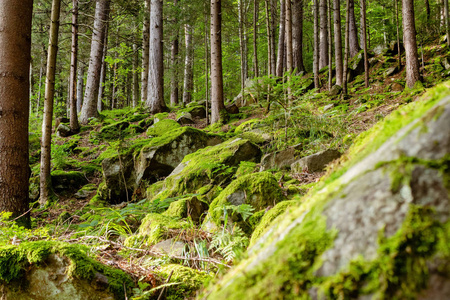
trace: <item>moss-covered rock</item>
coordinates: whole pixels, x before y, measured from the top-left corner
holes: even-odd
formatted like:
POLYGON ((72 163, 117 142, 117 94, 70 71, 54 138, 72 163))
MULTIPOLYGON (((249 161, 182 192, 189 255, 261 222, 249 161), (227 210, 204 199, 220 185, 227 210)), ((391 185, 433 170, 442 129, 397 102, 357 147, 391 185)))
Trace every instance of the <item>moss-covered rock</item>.
POLYGON ((107 140, 111 140, 121 138, 125 135, 125 131, 130 125, 130 123, 126 121, 121 121, 107 126, 105 126, 100 130, 96 136, 96 138, 104 139, 107 140))
MULTIPOLYGON (((285 199, 276 179, 270 172, 261 172, 242 176, 235 180, 225 188, 211 204, 208 213, 210 217, 207 221, 211 220, 217 224, 223 223, 223 208, 229 205, 238 206, 245 204, 251 205, 255 210, 256 212, 262 210, 285 199)), ((235 214, 232 217, 233 222, 239 222, 242 229, 249 231, 247 224, 243 224, 241 216, 235 214)))
POLYGON ((176 283, 175 285, 168 287, 166 297, 166 299, 171 300, 177 300, 186 299, 192 297, 196 291, 200 289, 205 283, 211 279, 211 275, 204 272, 198 271, 191 268, 180 265, 174 264, 170 264, 162 267, 157 273, 167 279, 171 273, 172 275, 169 283, 176 283))
POLYGON ((133 283, 132 279, 124 272, 104 265, 87 256, 87 248, 77 245, 55 242, 40 241, 23 243, 18 246, 6 246, 0 247, 0 286, 2 290, 2 296, 8 299, 69 299, 74 300, 81 299, 124 299, 126 293, 130 294, 133 283))
POLYGON ((448 95, 448 91, 439 87, 425 97, 428 101, 413 104, 387 118, 362 137, 350 150, 342 167, 331 174, 303 198, 299 206, 280 216, 258 241, 254 251, 211 290, 209 299, 317 299, 368 299, 444 299, 449 291, 442 287, 450 285, 450 252, 448 247, 450 220, 450 186, 449 182, 450 124, 450 97, 439 101, 442 95, 448 95))
POLYGON ((215 194, 215 186, 224 184, 232 177, 241 161, 249 161, 258 162, 261 156, 261 149, 247 140, 239 139, 233 139, 212 147, 208 147, 186 156, 183 160, 164 181, 165 188, 161 193, 156 196, 162 199, 169 197, 178 196, 192 193, 204 195, 211 193, 215 194))
POLYGON ((162 136, 173 130, 177 129, 181 127, 182 126, 175 121, 171 119, 163 119, 153 125, 147 129, 147 135, 155 137, 156 136, 162 136))
POLYGON ((55 191, 58 192, 69 191, 73 191, 78 189, 84 185, 88 183, 88 182, 85 176, 82 172, 74 171, 66 171, 56 170, 51 173, 52 185, 55 191))

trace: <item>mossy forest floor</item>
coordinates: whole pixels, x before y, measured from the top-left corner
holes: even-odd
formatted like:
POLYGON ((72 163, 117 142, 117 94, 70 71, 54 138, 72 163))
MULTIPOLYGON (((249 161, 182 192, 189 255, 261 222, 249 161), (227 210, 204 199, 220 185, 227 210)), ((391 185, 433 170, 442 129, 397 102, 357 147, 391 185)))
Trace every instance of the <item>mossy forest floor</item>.
MULTIPOLYGON (((142 108, 126 108, 103 112, 78 134, 67 138, 53 137, 52 158, 53 170, 80 171, 89 185, 83 189, 86 196, 74 195, 79 189, 55 189, 55 201, 44 208, 39 207, 38 196, 41 114, 32 116, 30 126, 31 171, 31 195, 35 202, 31 212, 33 228, 29 231, 22 229, 7 230, 0 242, 5 245, 18 240, 28 241, 51 239, 90 246, 90 255, 104 264, 122 269, 135 279, 136 287, 133 293, 135 300, 158 296, 162 289, 157 288, 167 280, 170 272, 167 266, 182 265, 202 272, 193 274, 185 270, 173 276, 177 280, 184 280, 180 273, 191 278, 190 288, 182 286, 174 287, 173 300, 192 295, 192 288, 199 289, 205 279, 214 277, 218 272, 225 271, 243 254, 252 234, 242 232, 239 228, 222 228, 214 233, 207 232, 190 220, 167 230, 165 238, 174 238, 187 244, 183 252, 169 255, 159 253, 144 243, 126 247, 124 241, 136 232, 147 213, 163 213, 170 203, 151 201, 147 190, 152 184, 144 181, 130 198, 130 202, 113 205, 91 201, 103 179, 101 164, 103 159, 125 151, 137 151, 150 139, 145 132, 151 119, 158 118, 176 119, 186 108, 174 107, 170 113, 152 117, 142 108), (117 122, 129 122, 118 130, 117 122), (113 126, 114 130, 106 130, 106 126, 113 126)), ((364 75, 357 76, 349 84, 349 97, 343 100, 341 96, 330 97, 326 88, 329 71, 325 70, 321 73, 322 90, 318 91, 311 90, 304 92, 304 86, 311 74, 294 78, 294 103, 285 111, 286 98, 282 91, 282 82, 272 87, 270 112, 267 111, 266 85, 255 86, 247 91, 248 105, 240 108, 240 113, 230 115, 230 120, 225 124, 207 126, 205 119, 194 118, 195 124, 189 125, 207 132, 217 134, 224 140, 240 137, 248 139, 258 145, 264 154, 284 149, 290 146, 300 145, 298 156, 302 157, 331 148, 345 152, 358 134, 368 129, 391 112, 408 103, 416 100, 424 91, 447 79, 450 73, 440 62, 450 57, 450 48, 435 41, 423 47, 424 57, 422 72, 424 88, 405 89, 405 66, 392 76, 384 76, 386 69, 397 64, 395 55, 377 55, 372 62, 369 88, 364 88, 364 75)), ((301 201, 301 197, 326 173, 294 173, 288 170, 271 169, 286 200, 301 201)), ((270 206, 261 213, 249 212, 249 227, 254 229, 264 213, 270 210, 270 206)), ((259 171, 258 164, 241 164, 239 170, 246 174, 259 171)), ((0 216, 0 223, 4 229, 13 225, 0 216)))

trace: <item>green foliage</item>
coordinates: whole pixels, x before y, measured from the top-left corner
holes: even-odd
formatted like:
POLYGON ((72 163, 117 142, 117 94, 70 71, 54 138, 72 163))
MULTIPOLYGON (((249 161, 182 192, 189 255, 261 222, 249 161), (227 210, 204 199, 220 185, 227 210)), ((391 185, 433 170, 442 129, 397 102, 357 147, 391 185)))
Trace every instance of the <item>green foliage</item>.
POLYGON ((232 262, 237 258, 241 257, 245 251, 246 247, 248 246, 249 240, 243 231, 237 226, 233 226, 232 230, 226 230, 224 225, 224 229, 219 231, 213 236, 209 249, 223 256, 224 260, 228 262, 232 262))
POLYGON ((50 234, 48 228, 44 227, 40 227, 35 229, 27 229, 18 225, 17 225, 15 221, 11 219, 11 212, 0 212, 0 246, 9 245, 26 241, 43 240, 50 239, 50 234))

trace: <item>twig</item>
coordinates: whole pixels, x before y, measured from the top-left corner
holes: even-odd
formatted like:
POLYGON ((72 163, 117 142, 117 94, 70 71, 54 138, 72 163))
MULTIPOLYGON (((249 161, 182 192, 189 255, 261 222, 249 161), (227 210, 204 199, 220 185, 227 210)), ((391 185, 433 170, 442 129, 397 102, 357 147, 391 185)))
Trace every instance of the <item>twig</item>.
MULTIPOLYGON (((171 272, 167 279, 165 284, 169 283, 170 280, 173 274, 174 270, 171 270, 171 272)), ((160 300, 165 291, 165 287, 166 289, 165 285, 164 287, 161 291, 158 298, 156 299, 159 300, 160 300)))

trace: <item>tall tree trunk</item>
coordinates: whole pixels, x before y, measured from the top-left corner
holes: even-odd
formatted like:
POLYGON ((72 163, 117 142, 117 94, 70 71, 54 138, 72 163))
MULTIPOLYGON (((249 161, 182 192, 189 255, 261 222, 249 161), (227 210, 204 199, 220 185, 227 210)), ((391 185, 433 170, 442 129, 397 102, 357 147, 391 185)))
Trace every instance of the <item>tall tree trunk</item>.
POLYGON ((354 9, 354 0, 350 0, 349 7, 348 6, 349 14, 349 45, 350 57, 348 58, 352 58, 359 53, 360 49, 361 50, 359 45, 357 31, 356 21, 354 9))
POLYGON ((139 86, 138 65, 139 57, 138 48, 135 40, 133 47, 133 60, 132 81, 132 90, 133 108, 136 108, 139 104, 139 86))
POLYGON ((185 54, 184 79, 183 96, 183 103, 186 104, 190 103, 192 101, 193 81, 193 55, 192 32, 192 28, 190 24, 185 24, 185 45, 186 49, 185 54))
POLYGON ((149 79, 148 92, 147 105, 150 109, 151 114, 167 111, 166 105, 164 101, 164 72, 163 49, 163 0, 151 0, 150 32, 149 68, 149 79))
POLYGON ((205 102, 206 119, 206 123, 208 126, 210 122, 209 113, 209 75, 210 77, 209 70, 209 62, 208 55, 209 57, 208 32, 208 17, 210 9, 208 5, 208 2, 205 1, 205 9, 204 18, 205 30, 204 34, 205 54, 205 98, 206 104, 205 102))
POLYGON ((89 66, 84 99, 80 119, 81 124, 87 124, 90 118, 98 116, 97 105, 99 86, 103 52, 103 43, 109 14, 110 0, 97 0, 96 5, 94 27, 93 31, 89 66))
POLYGON ((399 27, 400 27, 399 23, 398 12, 399 12, 398 5, 398 0, 394 0, 395 10, 396 29, 397 42, 398 52, 398 66, 400 71, 402 65, 401 58, 401 53, 400 36, 400 31, 399 27))
POLYGON ((415 20, 414 7, 414 0, 402 0, 403 5, 402 9, 404 40, 406 59, 406 83, 409 88, 413 88, 416 82, 420 80, 419 66, 417 46, 416 37, 415 20))
POLYGON ((430 21, 431 11, 429 0, 425 0, 424 3, 425 1, 426 15, 426 21, 428 22, 430 21))
POLYGON ((343 78, 343 69, 342 46, 342 42, 341 25, 340 4, 340 0, 334 0, 334 31, 335 53, 336 76, 336 85, 342 86, 343 78))
MULTIPOLYGON (((170 102, 172 106, 174 106, 178 105, 179 92, 178 83, 178 63, 179 57, 178 59, 179 53, 179 36, 178 29, 175 29, 174 37, 172 41, 171 48, 171 85, 170 102)), ((172 4, 176 7, 178 4, 178 0, 174 0, 172 4)), ((176 19, 172 20, 175 24, 176 20, 176 19)))
POLYGON ((305 70, 303 59, 303 32, 304 4, 304 0, 293 0, 292 7, 292 32, 293 54, 293 67, 299 72, 304 72, 305 70))
POLYGON ((267 34, 266 32, 267 41, 268 61, 268 76, 272 75, 274 74, 274 70, 272 67, 273 63, 272 62, 272 50, 273 52, 272 46, 272 42, 273 38, 272 33, 271 26, 270 5, 269 0, 265 0, 265 4, 266 24, 266 28, 267 34))
POLYGON ((291 80, 293 68, 293 53, 292 30, 292 17, 291 0, 287 0, 286 3, 286 26, 286 67, 288 75, 287 80, 288 78, 288 95, 289 105, 291 105, 293 100, 292 91, 292 80, 291 80))
POLYGON ((241 90, 243 90, 245 86, 245 82, 248 77, 248 58, 247 60, 248 54, 247 46, 246 27, 246 23, 245 0, 239 0, 238 4, 239 12, 239 35, 240 45, 241 67, 241 90))
POLYGON ((317 90, 320 88, 319 77, 319 22, 318 18, 319 12, 318 0, 314 0, 313 4, 314 8, 314 39, 314 59, 313 63, 314 83, 315 87, 317 90))
POLYGON ((52 127, 54 94, 55 90, 55 72, 57 56, 60 10, 60 6, 61 0, 53 0, 52 5, 51 20, 47 67, 47 73, 45 93, 44 114, 43 118, 42 131, 41 154, 40 179, 40 201, 41 206, 45 206, 48 202, 52 192, 51 179, 51 139, 52 127))
POLYGON ((148 88, 149 60, 149 39, 150 31, 149 33, 150 27, 150 0, 144 0, 144 19, 142 33, 142 62, 141 85, 141 101, 145 104, 147 100, 148 88))
POLYGON ((221 111, 224 110, 223 83, 222 58, 222 48, 221 44, 222 40, 221 35, 222 20, 221 11, 221 0, 211 0, 211 74, 211 123, 213 124, 221 121, 221 111))
POLYGON ((108 27, 109 29, 108 25, 105 30, 105 35, 103 45, 102 63, 101 67, 100 78, 99 89, 97 103, 97 111, 102 112, 104 108, 103 101, 103 99, 105 88, 106 81, 105 83, 106 75, 106 66, 107 68, 106 58, 108 47, 108 27))
POLYGON ((320 2, 319 1, 320 34, 319 32, 320 42, 319 65, 319 69, 321 69, 326 66, 327 66, 329 61, 328 54, 328 38, 327 5, 327 0, 319 0, 320 2))
POLYGON ((258 29, 259 9, 259 0, 254 0, 253 11, 253 30, 254 34, 253 43, 253 50, 254 54, 253 65, 254 77, 259 77, 259 72, 258 51, 258 29))
POLYGON ((367 36, 366 15, 366 2, 365 0, 361 0, 361 22, 362 34, 361 36, 362 44, 364 52, 364 58, 365 78, 365 88, 369 87, 369 66, 368 57, 367 40, 367 36))
POLYGON ((276 64, 277 60, 276 45, 276 27, 277 7, 277 0, 270 0, 271 5, 270 6, 271 12, 270 27, 272 39, 271 42, 271 56, 272 54, 271 61, 271 66, 272 74, 276 76, 276 64))
POLYGON ((347 0, 346 2, 346 6, 347 10, 346 15, 345 37, 344 55, 343 78, 343 94, 342 92, 343 97, 346 97, 348 93, 347 87, 348 75, 349 51, 350 53, 349 43, 350 37, 349 39, 350 33, 350 8, 349 10, 350 2, 352 0, 347 0))
POLYGON ((0 211, 11 212, 13 218, 21 216, 16 222, 20 225, 30 228, 28 187, 30 174, 29 163, 28 133, 29 111, 29 68, 31 57, 31 25, 33 4, 33 0, 23 0, 19 2, 15 0, 0 0, 0 50, 0 56, 2 60, 0 67, 0 74, 9 74, 9 76, 0 76, 0 89, 2 93, 0 100, 0 151, 0 211))
POLYGON ((277 56, 276 75, 277 77, 281 77, 283 76, 284 66, 284 61, 285 39, 285 14, 286 16, 285 7, 286 9, 285 1, 287 0, 281 0, 280 13, 280 21, 279 32, 278 45, 277 56))
POLYGON ((36 109, 36 113, 39 114, 41 99, 42 91, 41 93, 42 87, 42 83, 44 74, 44 70, 46 67, 46 62, 44 58, 46 57, 45 45, 44 47, 43 45, 43 50, 41 56, 41 62, 39 78, 39 83, 37 100, 36 109))
POLYGON ((77 88, 77 113, 80 113, 81 111, 83 95, 83 88, 84 84, 83 79, 84 68, 82 67, 80 67, 78 71, 77 88))
POLYGON ((328 54, 329 60, 328 71, 329 69, 328 76, 329 78, 328 83, 328 87, 330 91, 332 87, 333 70, 332 65, 333 58, 332 60, 332 30, 331 26, 332 22, 331 13, 331 0, 326 0, 327 2, 328 8, 327 12, 328 16, 327 15, 328 21, 328 54))
POLYGON ((73 0, 72 23, 72 42, 71 63, 69 83, 69 91, 70 113, 70 128, 73 133, 77 133, 79 130, 79 126, 77 112, 77 98, 76 87, 77 83, 78 49, 78 0, 73 0))
POLYGON ((445 22, 446 36, 447 44, 450 48, 450 29, 449 12, 449 7, 448 0, 443 0, 444 2, 444 6, 445 22))

